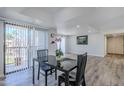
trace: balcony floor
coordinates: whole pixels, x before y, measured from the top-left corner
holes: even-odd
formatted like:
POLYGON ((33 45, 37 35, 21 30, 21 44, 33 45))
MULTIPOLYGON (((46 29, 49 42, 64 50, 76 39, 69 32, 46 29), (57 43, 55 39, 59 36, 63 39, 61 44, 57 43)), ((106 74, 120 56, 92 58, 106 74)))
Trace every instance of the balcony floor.
POLYGON ((6 67, 6 73, 7 73, 19 70, 23 69, 28 67, 28 63, 26 61, 25 64, 16 65, 14 64, 7 64, 6 67))

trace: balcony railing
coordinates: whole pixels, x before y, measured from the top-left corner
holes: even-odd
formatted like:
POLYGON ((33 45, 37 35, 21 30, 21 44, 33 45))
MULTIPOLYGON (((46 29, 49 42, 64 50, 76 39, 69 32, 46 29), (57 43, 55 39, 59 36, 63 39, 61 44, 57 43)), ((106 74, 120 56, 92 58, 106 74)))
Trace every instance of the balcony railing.
POLYGON ((33 47, 29 47, 25 46, 27 47, 6 47, 6 52, 5 50, 6 54, 5 61, 6 70, 6 74, 13 72, 19 71, 25 69, 26 69, 32 66, 32 59, 35 55, 36 57, 36 51, 38 47, 37 46, 33 47))

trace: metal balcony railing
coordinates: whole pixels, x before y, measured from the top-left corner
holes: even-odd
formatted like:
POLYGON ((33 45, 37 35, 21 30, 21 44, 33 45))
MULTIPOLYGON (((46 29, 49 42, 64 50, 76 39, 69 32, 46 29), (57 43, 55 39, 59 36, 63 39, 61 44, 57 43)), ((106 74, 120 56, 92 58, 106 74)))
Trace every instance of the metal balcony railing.
POLYGON ((6 74, 22 70, 26 69, 32 66, 32 59, 37 56, 36 52, 38 48, 39 50, 39 46, 29 46, 31 47, 26 46, 24 47, 6 47, 6 52, 5 50, 6 55, 5 62, 6 70, 6 74))

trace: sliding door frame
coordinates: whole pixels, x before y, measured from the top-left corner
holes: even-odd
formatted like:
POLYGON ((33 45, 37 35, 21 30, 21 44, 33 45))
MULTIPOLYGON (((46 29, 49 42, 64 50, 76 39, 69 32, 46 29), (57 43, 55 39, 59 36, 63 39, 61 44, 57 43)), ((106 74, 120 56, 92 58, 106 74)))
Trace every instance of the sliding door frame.
MULTIPOLYGON (((4 73, 4 75, 10 74, 9 73, 14 73, 15 72, 21 71, 29 68, 29 63, 28 63, 29 61, 27 60, 27 65, 24 68, 18 69, 17 70, 13 70, 12 72, 6 72, 7 70, 6 70, 6 25, 8 24, 4 22, 4 44, 3 47, 4 49, 3 49, 4 54, 3 55, 4 55, 4 70, 3 70, 4 72, 3 73, 4 73)), ((27 53, 28 53, 27 58, 28 59, 29 53, 28 52, 30 51, 27 49, 27 53)), ((29 33, 29 28, 28 28, 28 31, 27 34, 29 33)), ((29 37, 26 38, 29 39, 29 37)), ((16 26, 16 25, 13 25, 16 26)), ((23 27, 23 26, 20 26, 23 27)), ((11 24, 10 24, 11 25, 11 24)), ((25 27, 24 27, 25 28, 25 27)), ((27 35, 28 36, 28 35, 27 35)), ((27 46, 28 47, 28 46, 27 46)))
MULTIPOLYGON (((27 60, 27 64, 28 68, 31 68, 33 66, 30 64, 33 64, 28 62, 33 61, 30 59, 34 56, 31 55, 31 57, 29 53, 30 53, 31 44, 30 40, 31 42, 30 38, 31 40, 31 33, 33 29, 34 33, 36 31, 41 31, 39 30, 35 30, 35 27, 29 27, 28 30, 27 35, 28 33, 27 37, 28 36, 27 40, 28 38, 28 47, 27 45, 28 49, 27 51, 28 53, 27 58, 28 56, 27 60), (30 31, 31 31, 31 32, 30 33, 30 31)), ((4 39, 3 43, 4 41, 3 47, 3 51, 4 55, 3 53, 4 57, 4 61, 2 62, 4 62, 3 66, 4 64, 3 71, 4 75, 5 75, 9 74, 6 69, 6 50, 7 52, 6 47, 6 35, 7 31, 6 33, 7 27, 6 29, 7 25, 6 24, 14 25, 17 26, 14 24, 12 24, 4 22, 3 26, 4 30, 4 39)), ((40 30, 45 32, 44 36, 45 34, 45 43, 48 39, 48 35, 46 35, 46 31, 48 34, 48 31, 44 30, 40 30), (47 38, 47 39, 46 40, 46 38, 47 38)), ((46 46, 46 42, 44 46, 46 48, 48 48, 48 46, 47 44, 46 46)), ((12 73, 15 72, 22 71, 20 70, 16 71, 18 70, 14 71, 12 71, 12 73)), ((16 25, 19 26, 21 25, 16 25)), ((20 26, 23 27, 25 26, 20 26)), ((35 42, 34 40, 33 42, 35 42)), ((48 41, 47 43, 48 45, 48 41)), ((34 38, 35 38, 35 37, 34 36, 34 38)), ((39 46, 38 45, 38 47, 39 47, 39 46)), ((11 72, 10 71, 10 73, 11 73, 11 72)))
POLYGON ((6 75, 6 63, 5 65, 6 60, 5 57, 6 59, 6 44, 5 46, 6 42, 6 26, 4 21, 3 26, 4 30, 3 34, 4 32, 4 38, 3 45, 4 43, 3 47, 3 51, 4 61, 3 59, 4 64, 3 71, 4 75, 6 75))

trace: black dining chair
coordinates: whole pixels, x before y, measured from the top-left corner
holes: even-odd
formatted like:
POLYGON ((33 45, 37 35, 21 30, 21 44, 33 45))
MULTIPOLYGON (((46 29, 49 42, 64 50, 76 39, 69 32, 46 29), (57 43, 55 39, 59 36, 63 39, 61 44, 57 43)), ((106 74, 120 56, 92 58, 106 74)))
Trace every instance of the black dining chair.
MULTIPOLYGON (((86 85, 85 80, 85 70, 87 59, 87 53, 82 54, 84 55, 78 55, 77 58, 77 71, 75 72, 73 71, 69 73, 69 85, 74 86, 78 86, 82 85, 85 86, 86 85)), ((58 83, 59 87, 64 81, 65 83, 65 74, 64 73, 62 74, 58 77, 58 83)))
POLYGON ((55 72, 55 78, 57 81, 57 70, 56 69, 49 66, 45 64, 44 63, 44 62, 48 62, 48 49, 45 49, 41 50, 37 50, 37 59, 39 60, 38 73, 38 79, 39 81, 40 74, 40 70, 44 71, 45 73, 45 84, 47 87, 47 77, 48 75, 52 75, 53 72, 55 72), (48 73, 49 72, 51 73, 48 73))

